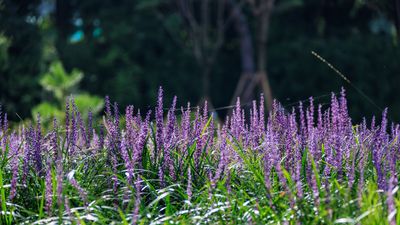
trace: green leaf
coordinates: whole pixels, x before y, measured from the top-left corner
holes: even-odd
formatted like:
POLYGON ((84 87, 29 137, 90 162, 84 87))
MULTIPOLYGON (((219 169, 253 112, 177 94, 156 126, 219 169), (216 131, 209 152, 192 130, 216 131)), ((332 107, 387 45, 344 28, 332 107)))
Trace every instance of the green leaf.
POLYGON ((72 89, 83 79, 83 75, 80 71, 75 69, 69 74, 65 70, 61 62, 58 61, 51 64, 48 73, 44 74, 40 81, 41 86, 46 90, 52 92, 58 100, 63 100, 68 93, 72 91, 72 89))

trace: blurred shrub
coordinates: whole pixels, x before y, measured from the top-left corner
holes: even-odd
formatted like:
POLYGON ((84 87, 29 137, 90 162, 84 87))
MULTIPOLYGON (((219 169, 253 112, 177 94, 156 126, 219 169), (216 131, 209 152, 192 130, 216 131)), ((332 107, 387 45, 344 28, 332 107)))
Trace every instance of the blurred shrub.
POLYGON ((10 45, 10 43, 8 39, 2 34, 0 34, 0 68, 1 70, 6 68, 8 59, 8 54, 7 52, 10 45))
POLYGON ((44 74, 40 80, 40 84, 43 88, 45 90, 51 93, 52 99, 41 103, 32 109, 32 116, 36 117, 37 113, 41 115, 42 122, 46 125, 48 125, 54 117, 61 121, 63 120, 65 108, 65 103, 70 96, 74 99, 75 103, 82 113, 83 118, 87 117, 89 110, 95 115, 99 113, 102 109, 104 104, 103 99, 97 96, 92 95, 78 90, 78 86, 83 77, 83 73, 75 69, 68 73, 65 70, 63 66, 60 62, 56 61, 51 64, 48 72, 44 74))

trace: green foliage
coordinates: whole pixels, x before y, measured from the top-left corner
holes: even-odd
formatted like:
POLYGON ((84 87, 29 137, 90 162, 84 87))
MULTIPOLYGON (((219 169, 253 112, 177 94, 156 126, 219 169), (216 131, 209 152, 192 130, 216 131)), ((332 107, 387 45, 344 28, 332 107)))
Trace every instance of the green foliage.
POLYGON ((82 79, 83 75, 80 71, 76 70, 77 69, 72 70, 70 74, 67 73, 61 63, 62 62, 53 62, 50 66, 48 73, 44 74, 40 81, 41 86, 46 90, 52 92, 58 101, 64 101, 65 95, 66 97, 68 93, 72 93, 82 79))
POLYGON ((81 111, 85 119, 88 115, 89 110, 95 115, 101 111, 104 105, 104 102, 102 98, 83 92, 78 92, 78 86, 84 75, 80 71, 75 69, 70 73, 66 72, 61 62, 54 62, 49 66, 49 71, 43 75, 40 81, 41 86, 47 91, 49 91, 54 97, 54 101, 50 102, 43 102, 36 106, 32 110, 32 117, 35 118, 37 114, 41 115, 42 120, 45 125, 50 123, 54 117, 62 122, 65 111, 64 103, 68 97, 73 97, 76 105, 81 111))

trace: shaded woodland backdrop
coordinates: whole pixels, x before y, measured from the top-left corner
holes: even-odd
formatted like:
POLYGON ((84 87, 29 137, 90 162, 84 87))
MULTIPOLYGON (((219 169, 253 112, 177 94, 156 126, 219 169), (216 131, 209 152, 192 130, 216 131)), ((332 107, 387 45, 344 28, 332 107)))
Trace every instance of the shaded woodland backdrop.
POLYGON ((166 98, 171 99, 173 95, 178 95, 180 104, 190 101, 195 104, 206 98, 216 108, 230 104, 235 96, 241 96, 244 104, 263 90, 267 98, 276 98, 289 108, 310 96, 315 96, 320 103, 330 102, 330 91, 338 92, 343 85, 348 91, 351 115, 356 119, 378 113, 385 107, 389 107, 390 118, 398 121, 400 117, 400 46, 400 0, 100 0, 0 0, 0 101, 12 120, 29 117, 37 112, 61 110, 63 99, 71 93, 81 94, 83 105, 96 105, 101 112, 101 99, 106 95, 123 105, 132 104, 139 108, 154 107, 158 87, 162 85, 166 91, 166 98), (354 85, 367 96, 362 95, 342 79, 325 64, 312 55, 310 51, 315 51, 344 73, 354 85))

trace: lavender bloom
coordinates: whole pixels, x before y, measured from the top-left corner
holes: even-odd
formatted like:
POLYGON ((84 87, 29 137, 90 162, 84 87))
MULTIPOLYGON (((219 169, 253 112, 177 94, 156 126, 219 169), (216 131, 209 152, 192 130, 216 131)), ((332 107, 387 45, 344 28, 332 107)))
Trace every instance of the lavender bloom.
POLYGON ((125 164, 125 166, 127 170, 126 174, 127 176, 127 183, 130 184, 131 184, 132 179, 133 175, 133 166, 132 161, 129 156, 128 150, 127 149, 127 145, 125 137, 122 137, 121 144, 121 154, 125 164))
POLYGON ((86 192, 78 183, 74 177, 74 172, 70 172, 68 175, 68 178, 70 183, 78 192, 80 197, 85 203, 86 205, 88 202, 87 194, 86 192))
POLYGON ((102 149, 104 146, 105 141, 104 138, 104 127, 102 126, 100 126, 99 131, 99 139, 97 145, 98 149, 102 149))
POLYGON ((396 206, 393 194, 393 190, 395 185, 397 182, 393 175, 389 181, 389 188, 387 192, 387 198, 388 214, 389 215, 388 218, 389 225, 396 225, 396 206))
MULTIPOLYGON (((88 120, 87 131, 87 135, 89 143, 93 136, 93 115, 91 110, 89 110, 88 115, 88 120)), ((89 147, 88 145, 87 147, 89 147)))
POLYGON ((53 120, 53 130, 51 135, 50 146, 52 151, 53 151, 55 161, 56 160, 61 159, 61 153, 58 152, 58 147, 57 140, 58 136, 57 131, 58 127, 57 123, 57 119, 55 117, 53 120))
POLYGON ((76 155, 75 154, 76 145, 78 137, 77 124, 77 116, 76 114, 77 110, 74 101, 74 99, 71 99, 72 107, 73 105, 73 110, 71 114, 71 124, 70 137, 70 141, 68 144, 69 148, 68 150, 70 155, 72 156, 76 155))
POLYGON ((18 149, 20 144, 17 139, 17 135, 14 133, 12 133, 10 137, 10 153, 9 153, 11 158, 10 165, 11 165, 12 177, 11 181, 10 194, 9 199, 12 200, 14 199, 17 193, 17 186, 18 174, 19 160, 18 149))
POLYGON ((319 206, 320 204, 319 192, 316 179, 316 176, 314 172, 311 172, 311 188, 313 193, 314 201, 316 206, 319 206))
POLYGON ((209 181, 211 185, 209 186, 208 193, 208 199, 211 200, 212 198, 212 194, 214 187, 215 189, 215 183, 214 185, 212 177, 212 173, 211 169, 207 169, 208 178, 208 182, 209 181))
POLYGON ((202 144, 203 139, 201 138, 200 138, 202 130, 201 123, 200 109, 198 106, 197 109, 195 116, 193 131, 192 136, 193 140, 197 141, 196 142, 196 149, 194 155, 195 162, 195 166, 197 167, 201 153, 202 149, 203 142, 202 144))
POLYGON ((292 209, 295 205, 295 201, 292 196, 291 191, 287 184, 286 179, 283 173, 281 166, 279 162, 276 162, 275 168, 279 179, 282 187, 285 191, 289 197, 290 201, 290 205, 292 209))
POLYGON ((176 119, 175 115, 175 111, 177 99, 177 97, 175 96, 172 103, 171 107, 168 112, 167 119, 167 124, 165 130, 165 134, 164 141, 166 145, 166 149, 172 147, 173 138, 173 134, 175 131, 175 123, 176 119))
POLYGON ((231 171, 228 167, 226 178, 227 176, 226 181, 226 185, 228 194, 231 194, 232 190, 231 183, 231 171))
POLYGON ((156 115, 156 139, 157 151, 160 152, 161 148, 162 150, 164 146, 163 133, 163 90, 160 86, 158 94, 158 99, 157 106, 155 110, 156 115))
POLYGON ((7 113, 4 113, 3 127, 2 132, 2 143, 3 151, 5 151, 6 150, 7 138, 8 124, 7 113))
POLYGON ((235 109, 233 111, 232 124, 231 122, 232 132, 233 136, 238 140, 239 140, 243 130, 244 129, 243 124, 244 121, 242 121, 242 113, 240 101, 240 98, 237 98, 236 105, 235 109))
POLYGON ((303 196, 303 192, 301 178, 301 162, 299 159, 296 163, 294 175, 294 179, 296 183, 297 195, 297 197, 301 199, 303 196))
POLYGON ((167 164, 169 167, 169 173, 173 180, 175 180, 175 173, 171 156, 171 151, 174 144, 175 128, 175 120, 176 122, 175 115, 175 110, 177 98, 176 99, 176 95, 173 100, 172 106, 168 112, 167 119, 167 125, 164 132, 165 133, 164 140, 165 144, 164 151, 164 159, 166 163, 165 162, 164 167, 165 171, 167 168, 167 164))
POLYGON ((350 165, 347 172, 348 172, 348 186, 350 190, 352 188, 354 183, 355 183, 355 166, 356 160, 354 156, 353 156, 350 163, 349 164, 351 163, 351 167, 350 165))
POLYGON ((377 172, 378 180, 378 187, 381 189, 386 189, 386 179, 385 177, 383 165, 384 163, 383 159, 388 141, 386 134, 387 119, 386 117, 387 113, 387 109, 385 109, 382 115, 382 121, 381 126, 376 138, 374 147, 372 150, 372 161, 374 165, 377 172))
POLYGON ((126 141, 128 146, 133 149, 134 147, 135 138, 137 135, 137 133, 134 127, 135 126, 135 122, 133 116, 133 106, 129 105, 131 106, 127 106, 125 112, 125 119, 126 123, 125 127, 126 137, 126 141))
POLYGON ((341 125, 340 120, 341 120, 340 107, 337 99, 336 97, 332 92, 331 112, 332 128, 331 132, 332 138, 332 145, 331 147, 335 153, 334 155, 334 159, 333 164, 336 168, 337 169, 339 174, 339 179, 341 175, 342 165, 342 157, 341 138, 343 134, 344 133, 340 133, 341 129, 341 125))
POLYGON ((259 122, 256 101, 253 101, 253 106, 252 110, 250 110, 250 138, 249 142, 251 143, 251 147, 255 149, 258 144, 259 138, 260 137, 259 128, 259 122))
POLYGON ((83 142, 86 148, 89 148, 89 143, 90 145, 89 138, 88 139, 86 131, 83 120, 80 113, 78 111, 76 114, 77 120, 79 124, 80 134, 80 136, 83 140, 83 142))
POLYGON ((113 187, 113 192, 116 194, 118 190, 119 183, 116 173, 117 175, 118 171, 117 166, 118 162, 116 154, 112 154, 111 157, 111 162, 112 170, 114 174, 112 175, 113 187))
POLYGON ((269 118, 267 127, 266 138, 264 145, 264 167, 265 185, 268 191, 272 188, 270 177, 271 175, 272 166, 276 164, 278 156, 278 152, 277 145, 275 137, 275 134, 272 129, 271 122, 272 124, 270 117, 271 119, 272 114, 271 113, 269 118))
POLYGON ((24 144, 24 151, 23 166, 23 170, 22 183, 25 184, 26 182, 27 177, 31 159, 33 154, 33 152, 34 146, 33 148, 35 137, 35 133, 33 128, 32 126, 27 130, 25 132, 25 136, 26 140, 24 144))
POLYGON ((142 127, 139 136, 137 140, 137 144, 134 147, 133 158, 132 162, 133 166, 138 163, 140 168, 141 166, 140 162, 142 161, 142 153, 146 143, 146 138, 148 133, 150 116, 151 116, 151 111, 149 111, 146 116, 145 120, 142 124, 142 127))
POLYGON ((2 131, 2 106, 0 103, 0 131, 2 131))
MULTIPOLYGON (((208 127, 207 137, 209 140, 208 146, 212 147, 213 146, 214 146, 215 129, 215 121, 213 115, 211 115, 210 122, 210 123, 208 127)), ((208 155, 209 153, 208 148, 207 147, 206 152, 208 155)))
MULTIPOLYGON (((69 202, 68 198, 66 198, 65 197, 64 202, 65 212, 66 210, 68 217, 69 215, 70 220, 73 221, 73 217, 74 218, 70 208, 69 202)), ((80 224, 79 221, 78 222, 77 220, 78 224, 80 224)))
POLYGON ((136 196, 134 208, 132 218, 132 223, 133 225, 137 224, 137 223, 139 216, 139 212, 141 200, 141 179, 139 175, 135 183, 136 196))
POLYGON ((299 107, 298 109, 300 113, 300 129, 301 133, 303 136, 303 141, 306 136, 307 136, 307 132, 305 119, 303 108, 303 103, 301 102, 299 102, 299 107))
POLYGON ((188 103, 186 111, 183 110, 183 108, 181 109, 183 117, 181 127, 182 127, 181 136, 183 147, 186 150, 188 143, 189 145, 190 131, 191 133, 190 128, 191 128, 190 123, 190 112, 191 114, 190 107, 190 103, 188 103))
POLYGON ((307 126, 307 132, 309 135, 312 131, 314 127, 314 110, 313 99, 311 96, 309 100, 310 104, 309 108, 306 112, 307 126))
POLYGON ((69 133, 70 125, 70 101, 68 97, 66 102, 65 109, 66 107, 65 112, 65 124, 66 136, 66 140, 67 146, 69 145, 70 141, 70 131, 69 133))
POLYGON ((111 108, 110 99, 108 95, 107 97, 106 95, 105 100, 106 115, 109 119, 110 118, 112 114, 111 113, 111 108))
POLYGON ((51 215, 52 205, 53 207, 53 192, 52 175, 51 165, 52 164, 48 163, 49 167, 48 165, 49 168, 47 168, 45 180, 45 187, 46 185, 45 192, 46 206, 45 208, 49 215, 51 215))
POLYGON ((324 131, 323 126, 323 121, 322 106, 320 103, 318 106, 318 118, 317 127, 318 131, 323 135, 321 136, 325 136, 323 134, 324 131))
POLYGON ((189 166, 188 171, 188 176, 187 180, 188 178, 187 189, 188 200, 190 203, 192 196, 192 181, 191 170, 189 166))
POLYGON ((42 142, 41 127, 40 116, 38 113, 37 118, 37 125, 35 133, 34 144, 34 157, 36 169, 39 174, 43 175, 43 174, 42 167, 43 169, 42 162, 42 155, 41 157, 42 151, 42 142))
POLYGON ((166 187, 165 186, 165 182, 164 171, 163 166, 160 166, 159 168, 158 175, 160 181, 159 181, 161 189, 162 188, 166 187))
POLYGON ((228 164, 228 155, 226 147, 226 139, 227 137, 226 132, 226 128, 225 126, 222 130, 221 135, 221 142, 219 147, 220 151, 220 158, 216 172, 213 180, 218 181, 223 173, 228 164))
POLYGON ((118 105, 115 101, 114 106, 114 135, 113 135, 114 137, 116 146, 119 146, 120 140, 120 136, 119 115, 118 105))
POLYGON ((265 131, 265 117, 264 106, 265 102, 263 94, 262 96, 261 94, 260 99, 259 114, 259 118, 260 132, 262 135, 265 131))
POLYGON ((58 207, 61 208, 63 203, 63 184, 64 176, 62 160, 60 159, 59 158, 56 162, 56 169, 57 187, 57 199, 58 207))

